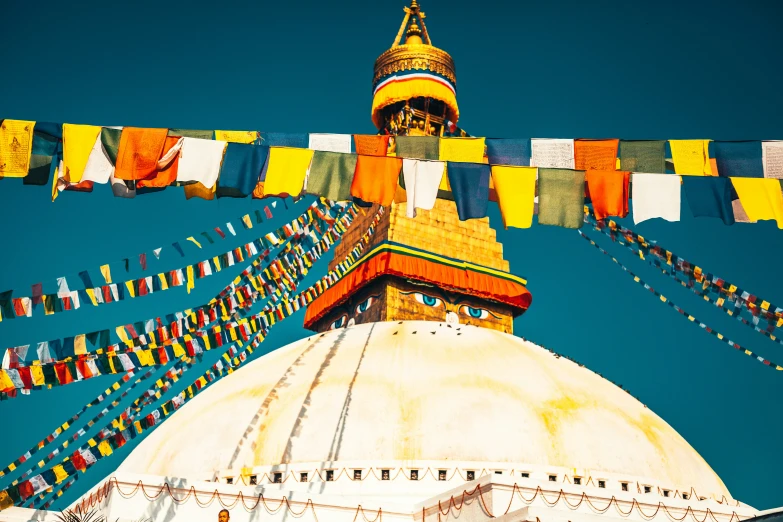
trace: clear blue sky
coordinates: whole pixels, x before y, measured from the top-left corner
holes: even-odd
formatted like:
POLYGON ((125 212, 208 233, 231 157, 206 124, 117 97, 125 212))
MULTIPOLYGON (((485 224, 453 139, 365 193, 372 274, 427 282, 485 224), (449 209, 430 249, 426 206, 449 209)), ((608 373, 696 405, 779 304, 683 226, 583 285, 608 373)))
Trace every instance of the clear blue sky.
MULTIPOLYGON (((0 117, 103 125, 344 133, 370 133, 372 61, 391 44, 402 17, 403 1, 337 3, 293 0, 286 2, 137 2, 7 2, 3 7, 2 81, 0 85, 0 117)), ((474 135, 497 137, 565 137, 783 139, 780 93, 783 89, 781 5, 770 2, 538 2, 427 0, 423 4, 432 41, 452 54, 457 65, 461 125, 474 135)), ((779 474, 783 464, 783 376, 739 353, 690 324, 638 286, 572 231, 543 226, 525 230, 497 231, 514 272, 528 277, 534 300, 531 310, 515 322, 516 333, 574 358, 624 386, 678 430, 718 472, 734 496, 760 509, 783 505, 779 474)), ((4 224, 0 238, 0 288, 27 294, 32 283, 44 281, 50 290, 56 277, 147 251, 220 224, 266 204, 250 200, 187 201, 177 188, 131 200, 115 200, 104 186, 92 194, 64 193, 54 205, 47 200, 48 187, 23 187, 18 179, 0 181, 0 207, 4 224)), ((645 222, 637 231, 715 273, 777 303, 783 302, 783 278, 780 274, 783 234, 771 223, 725 227, 718 220, 692 219, 686 209, 681 223, 645 222)), ((189 296, 181 289, 158 296, 50 317, 3 322, 0 327, 1 348, 109 327, 197 304, 223 287, 230 275, 209 279, 189 296)), ((109 381, 96 380, 0 403, 0 460, 4 466, 106 387, 109 381)), ((683 307, 731 337, 772 360, 783 362, 783 350, 660 276, 615 246, 618 257, 683 307)), ((301 313, 275 331, 265 344, 268 350, 303 336, 301 313)), ((120 463, 117 459, 96 466, 63 500, 69 502, 120 463)), ((155 272, 176 267, 180 256, 165 251, 160 262, 149 264, 155 272)), ((492 207, 492 225, 502 228, 496 208, 492 207)), ((188 263, 206 257, 189 250, 188 263)))

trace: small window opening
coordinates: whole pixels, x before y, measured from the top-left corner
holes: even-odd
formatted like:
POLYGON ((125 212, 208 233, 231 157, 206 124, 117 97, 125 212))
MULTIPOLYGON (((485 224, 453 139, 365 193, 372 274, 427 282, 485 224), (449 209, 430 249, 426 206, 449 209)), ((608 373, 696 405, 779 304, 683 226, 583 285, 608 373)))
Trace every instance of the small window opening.
POLYGON ((605 488, 606 486, 606 482, 603 480, 599 480, 598 483, 598 487, 601 488, 605 488))
POLYGON ((308 482, 308 474, 307 472, 304 472, 300 473, 300 482, 308 482))
POLYGON ((549 475, 549 481, 554 482, 558 481, 557 480, 557 476, 555 475, 549 475))
POLYGON ((651 486, 644 486, 644 493, 647 494, 651 492, 651 486))
POLYGON ((581 485, 581 477, 574 477, 574 484, 577 485, 581 485))
POLYGON ((250 486, 251 485, 257 485, 258 483, 257 479, 257 475, 251 475, 249 479, 250 486))
POLYGON ((623 482, 622 481, 621 486, 622 491, 628 491, 628 484, 627 482, 623 482))
POLYGON ((446 481, 447 479, 447 471, 445 470, 439 470, 438 473, 438 480, 441 481, 446 481))
POLYGON ((326 481, 333 481, 334 479, 334 470, 327 470, 326 473, 326 481))
POLYGON ((699 497, 699 500, 702 501, 706 500, 708 498, 704 497, 699 497))
POLYGON ((529 472, 522 472, 521 475, 522 478, 529 478, 530 476, 529 472))
POLYGON ((280 472, 275 472, 273 475, 273 482, 276 483, 282 483, 282 473, 280 472))
POLYGON ((381 472, 381 479, 385 481, 391 480, 390 479, 390 470, 388 469, 383 469, 381 472))
POLYGON ((229 484, 233 484, 234 480, 233 482, 233 477, 227 477, 226 479, 226 483, 229 484))
POLYGON ((467 471, 467 480, 470 481, 474 480, 475 478, 475 471, 471 470, 467 471))
POLYGON ((354 480, 361 480, 362 478, 362 474, 361 470, 354 470, 353 477, 354 480))
POLYGON ((502 471, 496 470, 494 473, 497 475, 501 475, 503 474, 502 471))
POLYGON ((689 496, 688 493, 683 493, 682 496, 683 499, 688 500, 689 496))
POLYGON ((414 481, 418 480, 418 470, 411 470, 410 475, 410 480, 414 480, 414 481))
POLYGON ((670 491, 668 490, 663 490, 663 496, 665 497, 669 497, 670 495, 670 491))

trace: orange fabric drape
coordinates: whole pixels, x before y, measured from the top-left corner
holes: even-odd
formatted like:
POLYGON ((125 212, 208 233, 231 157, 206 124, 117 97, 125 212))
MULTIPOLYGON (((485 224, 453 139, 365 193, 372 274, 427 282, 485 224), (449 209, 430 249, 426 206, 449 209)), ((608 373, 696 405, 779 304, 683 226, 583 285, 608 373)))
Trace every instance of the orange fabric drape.
POLYGON ((394 198, 403 159, 391 157, 358 156, 355 172, 351 187, 351 195, 369 203, 375 203, 385 206, 390 205, 394 198))
POLYGON ((617 166, 617 154, 619 143, 619 139, 595 140, 580 139, 574 141, 574 148, 575 170, 616 170, 617 166))
POLYGON ((333 286, 328 289, 308 306, 304 323, 306 328, 325 315, 332 307, 341 303, 360 288, 379 276, 389 274, 434 284, 447 290, 463 293, 513 306, 516 314, 528 308, 532 300, 531 294, 522 284, 488 274, 446 265, 418 257, 386 251, 377 254, 363 262, 333 286))
MULTIPOLYGON (((156 170, 150 177, 137 182, 137 188, 150 187, 160 188, 172 185, 176 182, 179 158, 178 153, 165 168, 156 170)), ((166 137, 164 147, 161 156, 165 156, 178 142, 179 138, 174 136, 166 137)))
POLYGON ((625 217, 628 213, 628 205, 630 172, 610 170, 587 170, 586 177, 588 196, 591 198, 595 214, 597 219, 602 219, 608 216, 625 217))
POLYGON ((215 192, 214 188, 207 187, 199 182, 190 184, 186 185, 185 184, 184 189, 185 195, 188 200, 194 197, 196 197, 207 200, 214 200, 215 196, 215 192))
POLYGON ((128 181, 145 179, 153 175, 157 170, 157 161, 162 155, 166 142, 168 129, 155 129, 123 127, 118 150, 114 176, 119 179, 128 181))
POLYGON ((389 135, 354 135, 354 140, 356 152, 357 155, 376 156, 386 156, 387 154, 389 139, 389 135))

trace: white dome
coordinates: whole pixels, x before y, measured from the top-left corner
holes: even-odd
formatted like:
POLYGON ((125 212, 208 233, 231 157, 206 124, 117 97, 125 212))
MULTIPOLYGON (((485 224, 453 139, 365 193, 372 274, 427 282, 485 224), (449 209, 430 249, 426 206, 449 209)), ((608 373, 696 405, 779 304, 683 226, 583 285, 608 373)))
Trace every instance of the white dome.
POLYGON ((476 327, 414 321, 365 324, 314 336, 280 348, 216 383, 181 409, 143 441, 122 464, 120 471, 179 477, 200 476, 216 471, 308 462, 390 462, 443 461, 508 463, 518 466, 569 468, 596 477, 607 474, 650 479, 673 488, 730 497, 725 485, 698 453, 668 424, 621 389, 587 369, 514 336, 476 327))

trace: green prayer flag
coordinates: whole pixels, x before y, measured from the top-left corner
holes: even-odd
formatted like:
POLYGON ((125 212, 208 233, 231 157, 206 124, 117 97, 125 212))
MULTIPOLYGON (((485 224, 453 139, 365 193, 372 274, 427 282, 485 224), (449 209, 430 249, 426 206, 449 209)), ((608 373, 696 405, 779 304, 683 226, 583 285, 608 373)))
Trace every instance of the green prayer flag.
POLYGON ((56 375, 55 369, 53 365, 43 365, 41 366, 44 379, 44 383, 47 384, 55 384, 53 385, 59 384, 57 380, 56 375))
POLYGON ((176 129, 169 129, 168 136, 182 137, 212 140, 214 136, 214 130, 198 130, 176 129))
POLYGON ((9 291, 0 292, 0 313, 2 313, 3 319, 13 319, 16 317, 12 303, 12 296, 13 290, 7 290, 9 291))
POLYGON ((113 129, 104 127, 101 131, 101 142, 108 158, 113 165, 116 165, 116 161, 122 132, 121 129, 113 129))
POLYGON ((619 153, 621 166, 621 170, 642 173, 666 173, 665 156, 665 141, 654 140, 656 141, 620 141, 619 148, 619 153))
POLYGON ((584 196, 585 172, 565 169, 551 169, 541 168, 539 172, 539 205, 538 222, 542 225, 551 225, 577 229, 581 227, 584 217, 584 196))
POLYGON ((398 136, 396 139, 396 153, 397 157, 406 158, 412 158, 434 160, 439 160, 439 142, 440 138, 436 136, 398 136))
POLYGON ((306 193, 324 197, 334 201, 351 201, 351 186, 356 166, 358 156, 354 154, 349 154, 333 152, 315 151, 313 157, 307 182, 306 193))
POLYGON ((47 185, 49 182, 49 176, 51 168, 52 156, 32 154, 31 156, 28 174, 23 180, 23 185, 47 185))

